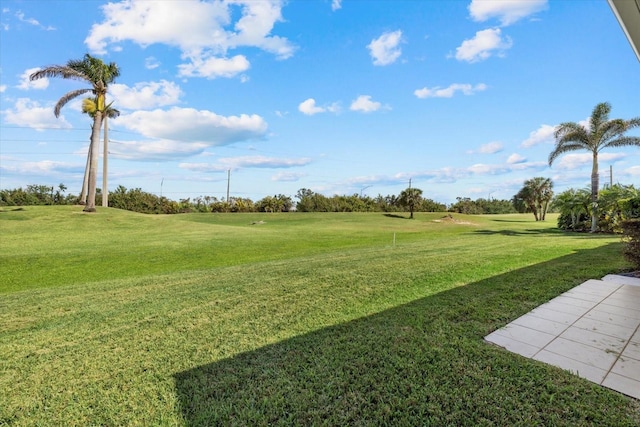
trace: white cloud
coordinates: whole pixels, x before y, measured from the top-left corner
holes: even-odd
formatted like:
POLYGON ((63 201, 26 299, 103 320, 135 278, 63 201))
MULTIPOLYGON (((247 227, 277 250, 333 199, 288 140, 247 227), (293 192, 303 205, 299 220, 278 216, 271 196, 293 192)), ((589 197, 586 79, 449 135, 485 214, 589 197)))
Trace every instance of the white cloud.
POLYGON ((455 83, 446 88, 442 88, 438 86, 431 88, 424 87, 424 88, 415 90, 414 93, 415 96, 422 99, 427 98, 452 98, 456 92, 460 92, 466 95, 472 95, 477 92, 486 90, 488 85, 481 83, 476 85, 455 83))
POLYGON ((314 98, 309 98, 298 105, 298 110, 304 114, 309 115, 314 115, 320 113, 329 112, 336 113, 340 112, 340 105, 336 102, 324 107, 317 106, 314 98))
POLYGON ((178 167, 189 170, 203 172, 219 172, 229 170, 235 170, 241 168, 261 168, 278 169, 305 166, 311 162, 311 158, 296 158, 292 159, 286 158, 277 158, 261 156, 242 156, 240 157, 221 158, 215 163, 181 163, 178 167))
POLYGON ((393 32, 386 32, 376 39, 373 39, 367 47, 370 51, 370 54, 373 59, 373 64, 382 66, 391 64, 399 58, 401 54, 401 50, 399 46, 402 40, 402 30, 398 30, 393 32))
POLYGON ((65 162, 52 161, 48 160, 42 160, 44 161, 32 162, 21 162, 16 166, 7 166, 5 162, 0 168, 5 174, 32 176, 58 176, 62 173, 74 173, 81 174, 84 170, 84 164, 80 163, 76 164, 65 162))
POLYGON ((24 90, 35 89, 42 90, 48 88, 49 84, 49 79, 45 77, 34 81, 30 81, 29 76, 35 72, 40 70, 40 67, 26 69, 20 76, 20 82, 17 88, 24 90))
POLYGON ((522 163, 526 162, 526 158, 516 153, 512 153, 507 159, 507 164, 512 164, 510 165, 522 163))
POLYGON ((484 144, 479 147, 478 152, 478 153, 485 154, 493 154, 502 151, 504 148, 503 144, 499 142, 489 142, 491 143, 484 144))
MULTIPOLYGON (((593 156, 589 151, 584 153, 570 153, 563 156, 556 162, 554 164, 558 169, 567 170, 571 170, 580 168, 584 166, 592 166, 593 156)), ((625 158, 627 154, 621 153, 599 153, 598 158, 600 163, 605 162, 613 162, 625 158)))
POLYGON ((182 64, 178 66, 179 71, 178 75, 184 77, 205 77, 211 79, 220 77, 231 78, 249 69, 251 65, 244 55, 237 55, 231 58, 211 57, 206 58, 202 57, 195 57, 191 58, 191 63, 186 64, 182 64))
POLYGON ((6 90, 7 86, 5 85, 0 85, 0 93, 4 93, 6 90))
POLYGON ((342 0, 332 0, 332 2, 331 7, 333 11, 340 9, 341 9, 342 5, 341 4, 342 0))
POLYGON ((130 110, 143 109, 148 109, 175 104, 179 102, 179 99, 183 94, 180 88, 177 84, 164 80, 157 82, 143 82, 137 83, 132 87, 122 84, 113 83, 109 87, 109 92, 116 100, 114 107, 118 109, 126 109, 130 110))
POLYGON ((493 18, 497 18, 501 21, 501 25, 506 26, 514 23, 519 20, 543 10, 547 9, 547 0, 472 0, 468 8, 470 14, 473 20, 480 22, 493 18))
POLYGON ((554 134, 557 126, 553 126, 542 124, 538 129, 530 133, 529 137, 521 143, 521 147, 528 148, 543 143, 552 143, 555 141, 554 134))
POLYGON ((108 46, 112 48, 125 41, 131 41, 143 47, 157 43, 178 47, 182 52, 182 57, 190 62, 181 65, 180 74, 186 76, 223 77, 237 74, 239 69, 248 69, 248 61, 242 56, 236 56, 230 59, 225 58, 228 50, 240 47, 255 47, 274 54, 278 59, 286 59, 293 55, 295 48, 286 38, 271 34, 275 23, 283 21, 281 10, 283 4, 282 0, 256 1, 246 0, 205 2, 197 0, 183 0, 178 2, 160 1, 132 0, 118 3, 108 3, 101 7, 105 18, 102 23, 94 24, 85 42, 91 52, 97 54, 105 54, 108 46))
POLYGON ((298 105, 298 110, 304 114, 308 115, 312 115, 324 112, 327 110, 323 108, 316 106, 316 102, 313 98, 309 98, 298 105))
POLYGON ((27 18, 25 14, 21 11, 17 11, 15 15, 18 19, 20 21, 40 28, 47 31, 51 31, 55 30, 55 28, 51 26, 47 26, 43 25, 37 20, 34 18, 27 18))
POLYGON ((202 142, 189 142, 169 140, 135 141, 121 141, 110 138, 109 153, 115 158, 130 160, 149 161, 174 160, 177 157, 186 157, 202 153, 209 145, 202 142))
POLYGON ((303 173, 291 172, 279 172, 271 177, 272 182, 273 181, 280 182, 295 182, 306 176, 308 174, 303 173))
POLYGON ((623 169, 623 174, 630 176, 636 177, 640 177, 640 166, 633 166, 624 170, 623 169))
POLYGON ((527 162, 522 161, 518 162, 503 164, 476 164, 467 168, 467 171, 475 175, 497 175, 506 174, 515 171, 520 171, 532 169, 539 170, 545 169, 547 166, 546 162, 527 162))
POLYGON ((264 137, 267 130, 267 123, 259 115, 221 116, 209 111, 174 107, 168 110, 137 111, 130 114, 123 114, 118 119, 118 125, 140 133, 149 138, 166 139, 187 142, 203 142, 211 146, 224 145, 235 142, 264 137))
POLYGON ((154 69, 159 67, 160 65, 160 63, 155 57, 151 56, 146 58, 145 59, 145 68, 148 69, 154 69))
POLYGON ((473 39, 465 40, 456 50, 455 58, 461 61, 466 61, 472 63, 481 61, 487 59, 496 51, 499 57, 504 55, 504 51, 511 47, 512 43, 509 37, 503 39, 500 28, 495 28, 478 31, 473 39))
POLYGON ((381 102, 371 101, 371 96, 367 95, 361 95, 351 103, 350 110, 354 111, 358 111, 366 113, 377 111, 381 108, 381 102))
POLYGON ((33 101, 27 98, 20 98, 16 100, 13 108, 0 111, 3 116, 6 123, 21 126, 29 127, 40 131, 46 128, 72 128, 71 124, 66 121, 63 115, 58 118, 56 118, 53 112, 53 107, 43 107, 37 101, 33 101))

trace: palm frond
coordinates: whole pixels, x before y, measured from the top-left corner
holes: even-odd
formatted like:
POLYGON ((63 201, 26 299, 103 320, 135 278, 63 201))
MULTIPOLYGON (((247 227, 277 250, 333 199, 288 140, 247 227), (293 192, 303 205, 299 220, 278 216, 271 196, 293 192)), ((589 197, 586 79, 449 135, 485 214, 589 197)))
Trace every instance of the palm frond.
POLYGON ((627 146, 636 146, 640 147, 640 137, 632 136, 624 136, 611 141, 602 147, 614 147, 612 148, 627 146))
POLYGON ((37 80, 42 78, 59 77, 66 79, 78 80, 85 81, 89 81, 86 75, 82 73, 75 69, 65 66, 57 65, 53 65, 37 71, 31 74, 28 78, 32 81, 37 80))
POLYGON ((583 142, 567 142, 565 143, 556 145, 555 149, 550 153, 548 160, 548 164, 551 166, 554 161, 561 155, 568 152, 588 149, 583 142))
POLYGON ((597 133, 601 126, 605 123, 609 121, 609 114, 611 110, 611 106, 608 102, 604 102, 596 105, 593 110, 591 116, 589 120, 590 126, 590 133, 597 133))
POLYGON ((54 113, 56 117, 59 117, 61 109, 65 105, 70 101, 88 92, 92 91, 92 89, 84 88, 86 89, 81 89, 69 92, 61 97, 57 103, 54 108, 54 113))

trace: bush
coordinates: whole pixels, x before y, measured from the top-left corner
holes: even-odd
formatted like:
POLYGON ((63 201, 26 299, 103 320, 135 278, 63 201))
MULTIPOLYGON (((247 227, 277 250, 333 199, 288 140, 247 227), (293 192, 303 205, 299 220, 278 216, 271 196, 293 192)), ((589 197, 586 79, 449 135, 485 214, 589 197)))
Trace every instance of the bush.
POLYGON ((557 221, 558 227, 559 229, 571 231, 586 232, 590 230, 591 225, 591 221, 590 216, 584 213, 573 214, 569 212, 565 212, 560 214, 557 221))
POLYGON ((625 245, 624 254, 627 259, 632 262, 632 263, 636 269, 640 270, 640 218, 634 218, 636 219, 627 220, 622 223, 623 233, 623 241, 625 241, 625 245))

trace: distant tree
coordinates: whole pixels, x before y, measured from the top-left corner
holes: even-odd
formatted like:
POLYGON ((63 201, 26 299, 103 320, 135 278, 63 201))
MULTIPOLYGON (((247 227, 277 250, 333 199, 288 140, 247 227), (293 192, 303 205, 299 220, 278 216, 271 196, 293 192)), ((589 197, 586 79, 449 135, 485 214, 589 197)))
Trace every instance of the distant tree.
POLYGON ((333 211, 331 201, 324 195, 314 192, 309 189, 303 188, 297 191, 296 198, 299 200, 296 204, 296 210, 300 212, 329 212, 333 211))
POLYGON ((449 207, 449 211, 464 214, 480 214, 484 213, 482 207, 467 197, 456 197, 456 202, 449 207))
POLYGON ((522 201, 526 206, 528 211, 533 213, 536 221, 544 221, 546 217, 546 213, 549 205, 553 197, 553 184, 550 178, 536 177, 525 181, 522 189, 516 194, 515 198, 522 201))
POLYGON ((83 211, 90 212, 95 212, 96 181, 98 157, 99 135, 106 103, 105 98, 108 86, 120 75, 120 70, 115 63, 106 64, 100 59, 87 54, 80 60, 69 60, 66 65, 55 65, 46 67, 31 74, 30 80, 52 77, 60 77, 64 79, 80 80, 89 83, 90 88, 75 90, 67 93, 58 101, 54 109, 55 116, 59 117, 61 108, 70 101, 91 91, 95 96, 97 101, 97 109, 94 115, 93 120, 89 152, 89 173, 87 202, 83 211))
POLYGON ((585 150, 592 152, 591 197, 592 206, 591 211, 592 222, 591 227, 591 232, 597 231, 598 213, 599 180, 598 167, 598 154, 603 148, 629 146, 640 146, 640 137, 630 136, 625 136, 626 131, 640 126, 640 116, 629 120, 617 119, 609 120, 609 114, 612 106, 607 102, 597 104, 592 111, 588 126, 573 122, 565 122, 560 124, 555 131, 556 146, 549 156, 549 166, 561 155, 570 151, 585 150))
POLYGON ((409 209, 411 219, 415 218, 414 217, 414 212, 415 208, 419 205, 422 199, 422 190, 417 188, 413 188, 409 187, 401 192, 399 196, 399 203, 403 206, 409 209))
POLYGON ((417 209, 422 212, 443 212, 447 210, 446 205, 435 201, 431 199, 425 199, 423 197, 417 209))

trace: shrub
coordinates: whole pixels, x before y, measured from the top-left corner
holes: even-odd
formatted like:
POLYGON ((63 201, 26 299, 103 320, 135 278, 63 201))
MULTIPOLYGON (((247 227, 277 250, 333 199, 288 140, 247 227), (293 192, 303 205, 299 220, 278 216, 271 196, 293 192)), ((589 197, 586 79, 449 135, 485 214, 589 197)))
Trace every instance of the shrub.
POLYGON ((635 268, 640 270, 640 218, 627 220, 622 223, 623 233, 623 241, 625 241, 625 245, 624 254, 627 259, 632 262, 635 268))

